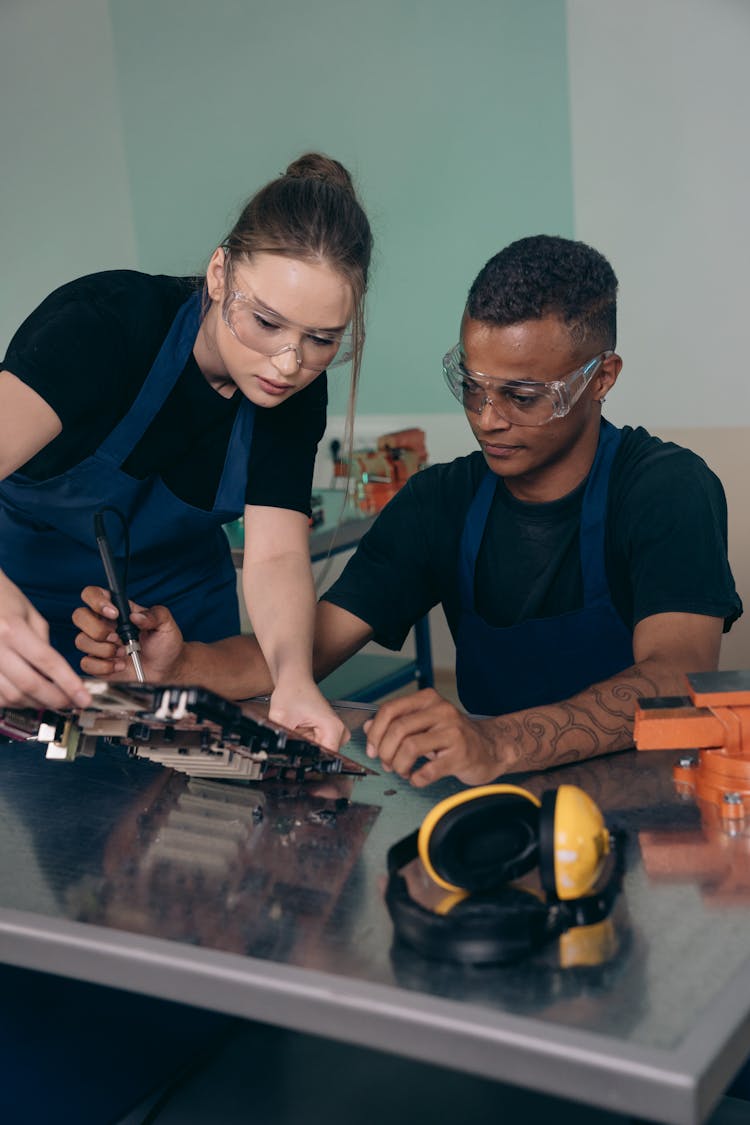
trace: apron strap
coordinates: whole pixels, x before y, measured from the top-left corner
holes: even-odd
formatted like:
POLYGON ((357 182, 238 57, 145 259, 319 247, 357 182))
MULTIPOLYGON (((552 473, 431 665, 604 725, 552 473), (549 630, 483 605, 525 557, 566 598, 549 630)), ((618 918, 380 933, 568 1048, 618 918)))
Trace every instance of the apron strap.
MULTIPOLYGON (((238 481, 247 482, 247 474, 248 456, 252 440, 256 407, 251 401, 243 396, 233 424, 223 469, 214 504, 214 510, 234 510, 243 508, 246 488, 243 482, 241 500, 237 495, 238 481)), ((237 389, 236 394, 242 393, 237 389)))
POLYGON ((474 612, 474 578, 475 566, 498 479, 492 471, 488 470, 482 480, 469 508, 463 529, 459 552, 458 580, 461 609, 466 612, 474 612))
POLYGON ((579 541, 583 584, 584 603, 586 607, 611 601, 611 597, 606 573, 605 552, 605 535, 609 481, 612 465, 622 438, 621 430, 603 419, 601 425, 597 452, 583 498, 579 541))
POLYGON ((128 412, 103 442, 98 451, 100 457, 118 467, 125 461, 160 410, 181 374, 192 351, 201 321, 201 291, 190 296, 179 309, 156 358, 133 404, 128 412))

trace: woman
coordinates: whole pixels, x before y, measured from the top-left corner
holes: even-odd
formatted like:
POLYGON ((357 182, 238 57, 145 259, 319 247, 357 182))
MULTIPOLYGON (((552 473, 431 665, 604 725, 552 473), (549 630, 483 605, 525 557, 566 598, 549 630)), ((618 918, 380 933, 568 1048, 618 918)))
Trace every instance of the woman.
POLYGON ((351 356, 353 402, 363 343, 363 307, 371 248, 370 228, 345 168, 327 157, 309 153, 251 198, 201 280, 113 271, 79 279, 52 293, 16 332, 0 371, 0 705, 63 706, 88 702, 83 683, 65 661, 78 662, 71 619, 83 584, 104 579, 94 534, 94 512, 107 504, 126 516, 131 544, 128 591, 136 602, 169 604, 187 638, 208 643, 239 631, 235 576, 222 525, 245 513, 243 589, 250 619, 274 678, 271 717, 290 726, 308 725, 323 744, 337 749, 346 732, 313 684, 311 665, 314 592, 308 550, 308 517, 313 460, 326 421, 326 368, 351 356))

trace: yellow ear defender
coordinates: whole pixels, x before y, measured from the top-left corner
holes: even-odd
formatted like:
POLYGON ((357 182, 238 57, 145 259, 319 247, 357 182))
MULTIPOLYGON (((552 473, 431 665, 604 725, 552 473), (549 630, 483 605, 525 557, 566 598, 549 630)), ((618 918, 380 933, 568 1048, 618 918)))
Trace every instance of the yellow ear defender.
POLYGON ((590 893, 600 878, 610 847, 610 835, 601 812, 593 800, 580 788, 570 785, 562 785, 558 789, 545 793, 542 799, 540 825, 540 873, 544 887, 562 900, 571 900, 590 893))
POLYGON ((622 847, 614 847, 608 879, 603 880, 613 839, 596 804, 583 790, 569 784, 547 792, 540 798, 514 785, 495 784, 465 790, 440 802, 428 813, 419 829, 393 846, 388 854, 389 878, 386 900, 399 938, 429 957, 440 957, 467 963, 510 961, 575 927, 595 925, 607 917, 619 889, 622 871, 622 847), (410 895, 400 869, 418 855, 432 882, 449 892, 434 911, 421 906, 410 895), (543 894, 515 885, 516 879, 538 867, 543 894))
POLYGON ((536 865, 538 852, 538 821, 541 802, 529 792, 516 786, 496 784, 466 790, 443 800, 428 813, 420 827, 417 840, 419 856, 432 880, 449 891, 465 890, 472 892, 489 888, 511 881, 536 865))

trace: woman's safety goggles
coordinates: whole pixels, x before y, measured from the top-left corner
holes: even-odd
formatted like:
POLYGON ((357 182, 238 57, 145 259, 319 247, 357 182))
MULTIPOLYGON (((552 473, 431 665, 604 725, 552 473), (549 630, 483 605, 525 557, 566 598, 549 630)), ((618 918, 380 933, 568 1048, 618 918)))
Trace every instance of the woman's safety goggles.
POLYGON ((299 367, 311 370, 318 371, 348 362, 352 356, 352 342, 351 333, 335 334, 295 323, 266 308, 251 295, 238 291, 229 291, 222 305, 222 318, 236 339, 245 346, 268 357, 274 357, 288 351, 295 351, 299 367), (294 341, 289 339, 290 333, 295 337, 294 341))
POLYGON ((467 411, 480 415, 488 403, 508 423, 523 426, 539 426, 567 415, 579 398, 604 359, 612 354, 612 350, 603 352, 563 378, 551 381, 499 380, 464 367, 462 345, 458 344, 443 357, 443 371, 446 382, 451 392, 467 411))

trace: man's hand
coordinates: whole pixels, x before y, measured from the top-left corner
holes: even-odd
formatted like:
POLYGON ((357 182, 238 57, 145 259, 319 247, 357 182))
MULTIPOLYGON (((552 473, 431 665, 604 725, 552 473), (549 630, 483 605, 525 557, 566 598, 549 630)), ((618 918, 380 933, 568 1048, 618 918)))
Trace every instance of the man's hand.
POLYGON ((506 773, 547 769, 632 747, 633 715, 643 697, 684 694, 686 672, 714 670, 718 665, 723 620, 719 618, 679 613, 663 613, 641 620, 633 632, 633 648, 637 663, 606 680, 596 683, 569 699, 485 719, 471 719, 430 689, 385 704, 365 727, 368 737, 368 755, 380 758, 384 766, 421 787, 450 774, 469 785, 485 784, 506 773), (419 769, 414 768, 419 758, 429 759, 419 769))
POLYGON ((379 757, 383 768, 410 780, 414 786, 423 787, 443 777, 452 776, 469 785, 487 784, 512 768, 514 755, 512 746, 505 747, 493 737, 492 720, 471 719, 432 689, 425 689, 414 694, 391 701, 380 707, 375 718, 365 724, 368 757, 379 757), (418 759, 428 759, 426 763, 415 769, 418 759))
POLYGON ((10 707, 65 708, 71 705, 88 706, 91 700, 80 678, 61 655, 50 646, 48 624, 18 588, 0 571, 0 706, 10 707))
MULTIPOLYGON (((84 655, 81 664, 83 671, 90 675, 108 680, 126 682, 135 679, 132 665, 115 630, 118 613, 107 590, 90 585, 82 591, 83 606, 76 609, 73 615, 73 622, 80 631, 75 641, 76 646, 84 655)), ((147 609, 130 602, 131 619, 140 631, 141 658, 146 680, 155 683, 180 682, 181 666, 185 647, 182 635, 172 615, 165 606, 157 606, 147 609)))

